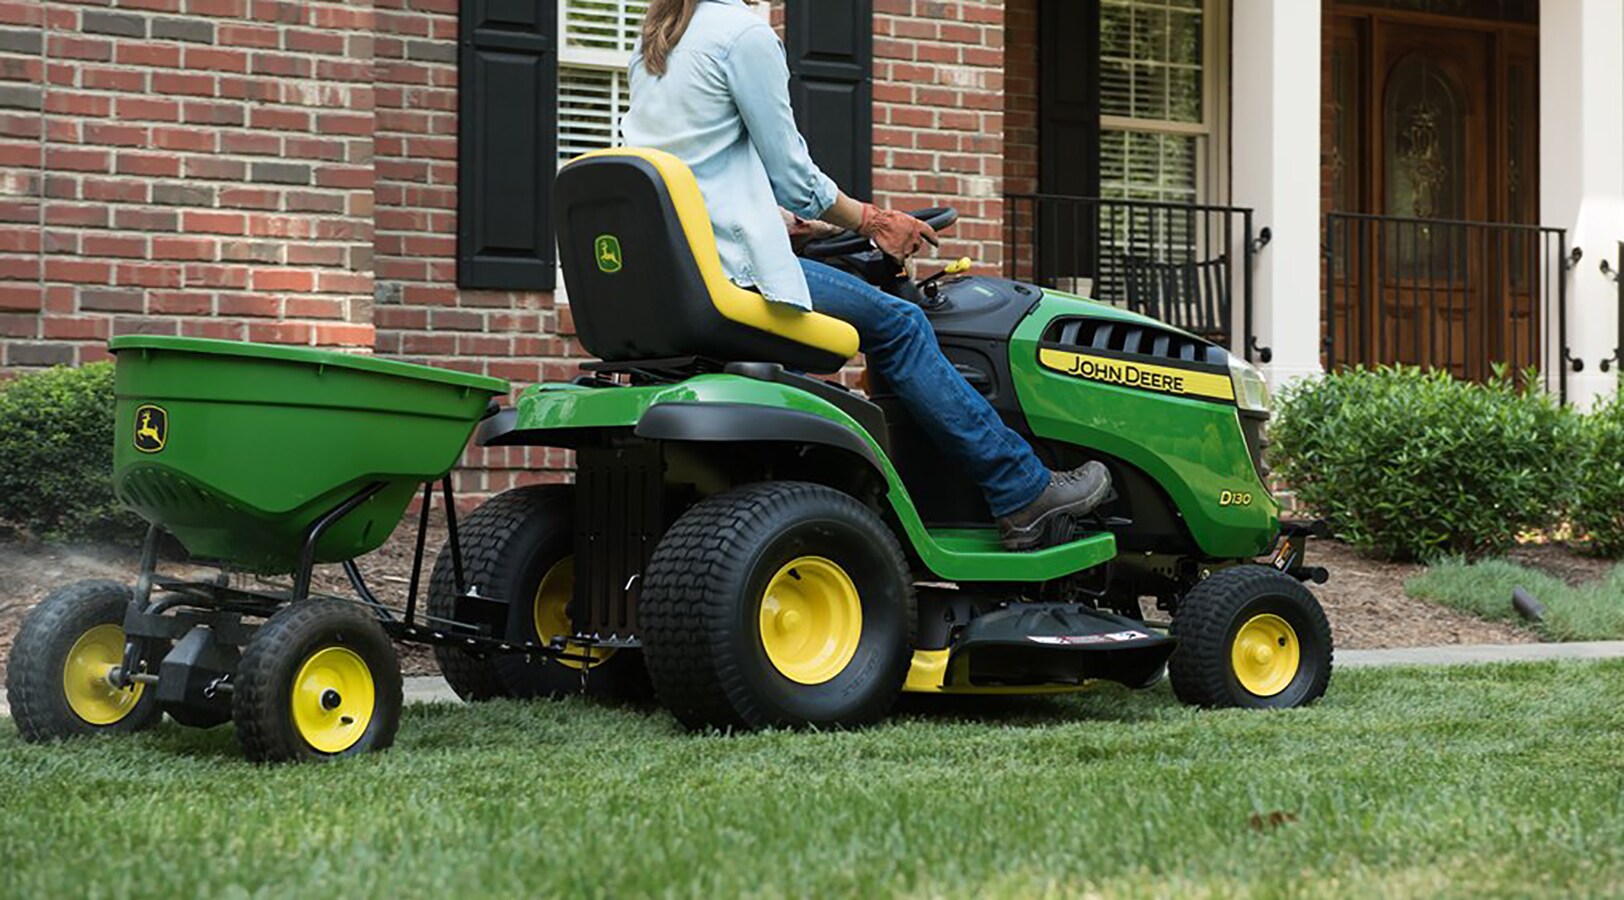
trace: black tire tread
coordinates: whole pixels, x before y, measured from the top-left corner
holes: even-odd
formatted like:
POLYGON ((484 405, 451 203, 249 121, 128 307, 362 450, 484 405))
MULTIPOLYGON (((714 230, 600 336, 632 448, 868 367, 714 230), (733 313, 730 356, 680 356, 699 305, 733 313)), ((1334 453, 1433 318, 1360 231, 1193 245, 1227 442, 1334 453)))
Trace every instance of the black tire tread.
MULTIPOLYGON (((563 485, 538 485, 506 491, 480 506, 458 524, 465 578, 468 584, 487 584, 495 577, 507 537, 528 519, 544 512, 553 504, 565 504, 566 513, 572 509, 571 487, 563 485)), ((442 674, 455 693, 466 702, 477 702, 508 697, 510 693, 500 678, 494 657, 471 653, 457 646, 435 645, 434 653, 442 674)), ((451 554, 448 547, 440 551, 431 575, 427 607, 429 615, 443 619, 454 618, 457 595, 451 554)))
POLYGON ((1169 662, 1168 673, 1176 697, 1184 704, 1207 708, 1235 707, 1225 675, 1230 666, 1229 626, 1239 605, 1271 588, 1295 596, 1312 629, 1328 649, 1325 663, 1313 686, 1297 705, 1308 705, 1322 696, 1328 685, 1334 660, 1331 648, 1331 629, 1325 613, 1310 591, 1297 580, 1268 566, 1243 565, 1221 570, 1197 585, 1182 599, 1173 618, 1170 633, 1179 643, 1169 662))
MULTIPOLYGON (((748 535, 758 533, 800 501, 820 494, 864 517, 873 513, 851 496, 821 485, 795 482, 772 482, 745 486, 704 500, 686 511, 663 537, 649 565, 639 608, 639 621, 645 637, 645 658, 660 699, 682 724, 691 729, 752 729, 778 724, 753 699, 743 683, 747 673, 724 633, 729 615, 728 589, 745 581, 750 560, 738 550, 748 535)), ((898 579, 911 584, 911 576, 896 536, 882 527, 898 579)), ((888 713, 889 706, 868 708, 862 716, 844 724, 858 726, 876 721, 888 713)), ((907 665, 899 666, 887 691, 894 699, 907 676, 907 665)))
POLYGON ((341 600, 306 600, 286 606, 263 624, 245 648, 234 681, 232 715, 238 741, 250 762, 291 761, 312 756, 286 725, 285 711, 278 708, 283 686, 279 684, 286 663, 313 632, 351 629, 373 633, 387 652, 382 666, 371 666, 377 705, 373 714, 384 718, 375 738, 359 750, 378 751, 390 747, 400 724, 404 680, 392 643, 372 614, 355 605, 341 600))
MULTIPOLYGON (((121 624, 133 593, 129 585, 109 579, 92 579, 69 584, 52 592, 28 613, 13 643, 7 665, 6 689, 12 717, 24 741, 39 742, 93 734, 126 734, 154 727, 162 718, 154 689, 148 688, 134 710, 119 722, 102 727, 86 723, 73 714, 61 690, 60 663, 53 660, 63 631, 75 628, 75 618, 85 618, 87 622, 121 624)), ((80 627, 76 629, 82 635, 87 628, 80 627)))

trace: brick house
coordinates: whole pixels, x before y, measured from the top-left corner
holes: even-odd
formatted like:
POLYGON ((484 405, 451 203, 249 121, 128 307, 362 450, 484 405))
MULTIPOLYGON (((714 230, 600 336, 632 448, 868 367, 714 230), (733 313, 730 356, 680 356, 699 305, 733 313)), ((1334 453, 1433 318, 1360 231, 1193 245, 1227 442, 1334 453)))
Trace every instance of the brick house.
MULTIPOLYGON (((1540 365, 1580 398, 1609 389, 1597 363, 1617 350, 1615 289, 1595 266, 1624 237, 1623 10, 1616 0, 793 0, 761 4, 786 36, 799 109, 819 161, 853 191, 902 208, 955 204, 965 215, 940 254, 1175 317, 1208 309, 1187 323, 1253 355, 1277 381, 1351 362, 1404 361, 1451 367, 1470 377, 1494 359, 1540 365)), ((102 359, 109 335, 144 332, 341 347, 530 381, 571 378, 580 354, 555 274, 546 200, 557 161, 612 141, 627 97, 622 72, 645 0, 0 0, 0 372, 102 359)), ((463 487, 479 493, 558 474, 562 450, 472 451, 463 487)))

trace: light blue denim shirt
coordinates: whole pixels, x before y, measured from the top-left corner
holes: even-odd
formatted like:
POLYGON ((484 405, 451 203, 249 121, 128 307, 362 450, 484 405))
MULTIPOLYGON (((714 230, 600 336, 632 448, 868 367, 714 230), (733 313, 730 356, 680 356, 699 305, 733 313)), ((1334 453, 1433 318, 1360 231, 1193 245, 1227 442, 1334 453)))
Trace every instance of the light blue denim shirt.
POLYGON ((709 209, 725 271, 736 284, 755 288, 771 300, 811 310, 810 292, 778 209, 782 207, 805 218, 819 218, 837 199, 837 185, 814 164, 795 123, 788 89, 789 74, 783 46, 770 26, 738 0, 705 0, 699 4, 688 30, 669 56, 667 74, 655 77, 644 69, 639 48, 630 65, 631 104, 622 124, 622 136, 627 145, 664 150, 682 159, 694 172, 709 209))

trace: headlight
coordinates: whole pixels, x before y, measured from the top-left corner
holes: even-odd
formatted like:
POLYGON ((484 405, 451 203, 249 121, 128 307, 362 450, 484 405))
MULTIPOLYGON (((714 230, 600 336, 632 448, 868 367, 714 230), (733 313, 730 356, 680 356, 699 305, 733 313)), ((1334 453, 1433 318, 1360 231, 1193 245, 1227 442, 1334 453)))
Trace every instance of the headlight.
POLYGON ((1232 354, 1229 358, 1230 374, 1237 403, 1241 410, 1268 413, 1270 408, 1270 395, 1268 385, 1263 375, 1253 366, 1239 357, 1232 354))

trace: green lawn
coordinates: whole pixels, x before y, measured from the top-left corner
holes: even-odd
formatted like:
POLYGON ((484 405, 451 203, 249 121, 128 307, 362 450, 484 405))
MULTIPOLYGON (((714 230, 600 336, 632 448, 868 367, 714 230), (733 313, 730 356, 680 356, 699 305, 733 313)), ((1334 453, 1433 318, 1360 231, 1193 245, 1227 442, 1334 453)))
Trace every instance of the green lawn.
POLYGON ((1051 895, 1276 896, 1592 895, 1624 892, 1624 662, 1340 673, 1321 706, 1291 713, 1201 713, 1178 707, 1165 687, 1140 695, 1110 688, 1082 698, 908 712, 889 725, 860 733, 687 737, 663 713, 560 703, 411 707, 395 751, 337 766, 257 768, 240 761, 228 728, 199 733, 168 725, 142 738, 41 747, 21 745, 8 723, 0 723, 0 897, 332 895, 374 897, 598 895, 1013 896, 1051 895))
POLYGON ((1512 605, 1512 591, 1522 586, 1547 607, 1546 621, 1535 626, 1544 638, 1555 641, 1584 641, 1624 639, 1624 566, 1616 567, 1606 578, 1576 587, 1545 573, 1500 560, 1489 560, 1473 563, 1456 560, 1438 563, 1406 583, 1406 592, 1411 596, 1436 602, 1489 620, 1520 621, 1512 605))

